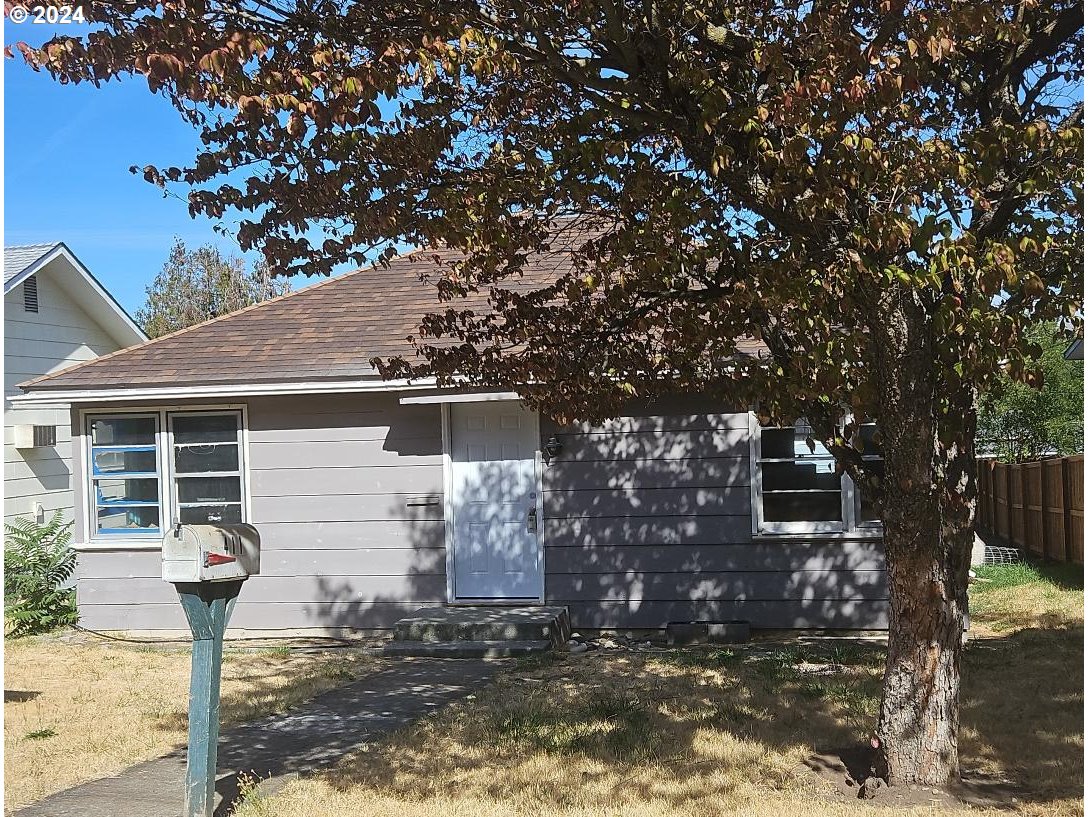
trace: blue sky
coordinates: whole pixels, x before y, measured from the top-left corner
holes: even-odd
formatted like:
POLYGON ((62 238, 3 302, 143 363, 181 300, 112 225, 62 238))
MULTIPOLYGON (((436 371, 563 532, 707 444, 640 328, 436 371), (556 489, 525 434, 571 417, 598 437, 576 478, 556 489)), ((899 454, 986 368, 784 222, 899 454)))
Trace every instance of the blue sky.
MULTIPOLYGON (((132 165, 184 165, 190 161, 200 143, 194 130, 184 123, 166 100, 149 93, 145 81, 139 77, 97 88, 89 85, 63 86, 28 69, 19 54, 4 64, 4 194, 5 198, 4 241, 5 245, 64 241, 131 314, 143 303, 144 291, 165 260, 175 234, 191 246, 208 243, 238 254, 237 244, 213 232, 213 222, 205 218, 191 219, 184 201, 169 197, 127 169, 132 165)), ((50 38, 53 33, 48 27, 4 21, 6 45, 22 40, 36 45, 50 38)), ((86 29, 81 26, 57 26, 74 35, 86 29)), ((309 282, 297 278, 295 287, 309 282)))

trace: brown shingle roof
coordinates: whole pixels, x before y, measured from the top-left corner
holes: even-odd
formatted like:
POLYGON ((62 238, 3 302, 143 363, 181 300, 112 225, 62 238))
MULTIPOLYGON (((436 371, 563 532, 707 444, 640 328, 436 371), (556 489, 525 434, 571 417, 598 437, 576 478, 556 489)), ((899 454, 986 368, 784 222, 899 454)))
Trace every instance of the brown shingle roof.
MULTIPOLYGON (((484 293, 445 304, 439 301, 434 282, 442 272, 435 259, 449 261, 456 257, 449 251, 422 250, 392 260, 389 267, 358 270, 109 355, 19 385, 27 392, 66 389, 111 389, 340 380, 377 377, 377 371, 367 362, 372 358, 414 355, 414 348, 406 338, 417 335, 423 315, 446 308, 479 308, 487 304, 484 293)), ((569 247, 532 257, 525 277, 550 281, 572 268, 569 247)), ((503 281, 504 288, 525 288, 529 282, 503 281)))
POLYGON ((440 306, 434 285, 419 281, 419 273, 429 273, 433 280, 437 271, 431 251, 395 259, 390 267, 359 270, 120 351, 20 385, 26 390, 151 387, 344 379, 376 376, 369 362, 370 358, 412 354, 413 348, 405 338, 416 333, 422 316, 440 306))

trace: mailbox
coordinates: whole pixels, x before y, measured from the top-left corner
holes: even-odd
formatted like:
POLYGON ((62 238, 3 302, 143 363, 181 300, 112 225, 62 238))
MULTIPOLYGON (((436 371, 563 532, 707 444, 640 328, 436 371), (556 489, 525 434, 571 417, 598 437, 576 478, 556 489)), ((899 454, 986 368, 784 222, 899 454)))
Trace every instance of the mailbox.
POLYGON ((165 581, 175 583, 219 582, 243 580, 260 572, 260 537, 256 528, 247 524, 201 525, 176 524, 168 533, 162 543, 162 576, 165 581))
POLYGON ((183 524, 176 522, 162 541, 162 576, 165 581, 174 583, 193 637, 188 719, 189 728, 183 813, 188 817, 212 817, 214 808, 223 642, 235 603, 245 579, 260 572, 260 537, 256 528, 247 524, 183 524))

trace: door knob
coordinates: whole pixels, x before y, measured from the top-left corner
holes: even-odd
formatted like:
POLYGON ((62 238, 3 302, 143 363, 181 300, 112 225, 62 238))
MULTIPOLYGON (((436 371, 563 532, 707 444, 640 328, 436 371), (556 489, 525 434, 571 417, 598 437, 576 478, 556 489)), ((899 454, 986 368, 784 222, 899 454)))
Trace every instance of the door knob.
POLYGON ((533 533, 537 532, 537 509, 534 507, 527 512, 527 531, 533 533))

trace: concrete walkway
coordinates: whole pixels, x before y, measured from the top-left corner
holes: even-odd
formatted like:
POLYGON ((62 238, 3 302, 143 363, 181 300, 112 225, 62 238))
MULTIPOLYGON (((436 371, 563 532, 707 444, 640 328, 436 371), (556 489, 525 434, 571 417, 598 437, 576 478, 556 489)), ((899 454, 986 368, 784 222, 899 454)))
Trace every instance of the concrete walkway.
MULTIPOLYGON (((238 775, 243 772, 263 780, 262 791, 274 790, 295 776, 327 768, 356 747, 407 724, 469 693, 490 679, 502 663, 475 660, 402 659, 365 678, 323 694, 287 714, 267 718, 222 731, 219 746, 216 816, 226 817, 238 791, 238 775)), ((182 751, 129 768, 117 776, 94 781, 55 794, 16 812, 14 817, 181 817, 186 752, 182 751)))

